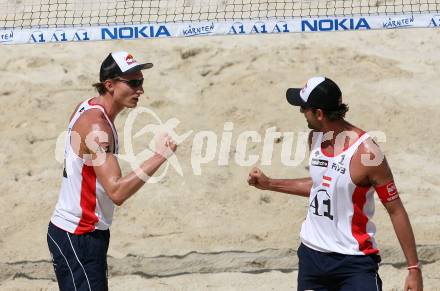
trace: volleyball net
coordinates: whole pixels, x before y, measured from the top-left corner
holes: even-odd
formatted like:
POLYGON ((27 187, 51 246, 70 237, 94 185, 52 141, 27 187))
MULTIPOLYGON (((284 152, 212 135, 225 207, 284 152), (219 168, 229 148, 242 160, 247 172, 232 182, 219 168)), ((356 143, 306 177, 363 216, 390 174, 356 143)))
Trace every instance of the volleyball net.
POLYGON ((206 35, 274 33, 358 30, 405 28, 409 27, 440 27, 440 0, 318 0, 303 0, 299 1, 283 0, 157 0, 149 1, 125 0, 0 0, 0 43, 6 44, 23 43, 36 43, 124 39, 133 39, 206 35))

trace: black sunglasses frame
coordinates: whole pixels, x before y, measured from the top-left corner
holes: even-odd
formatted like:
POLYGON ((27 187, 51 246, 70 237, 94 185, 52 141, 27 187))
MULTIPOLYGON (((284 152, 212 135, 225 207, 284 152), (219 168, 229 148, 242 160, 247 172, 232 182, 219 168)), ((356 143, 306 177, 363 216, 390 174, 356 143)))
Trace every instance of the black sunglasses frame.
POLYGON ((140 79, 136 79, 128 80, 120 78, 116 78, 113 80, 119 81, 125 83, 131 87, 132 88, 136 88, 142 86, 144 81, 144 78, 140 79))

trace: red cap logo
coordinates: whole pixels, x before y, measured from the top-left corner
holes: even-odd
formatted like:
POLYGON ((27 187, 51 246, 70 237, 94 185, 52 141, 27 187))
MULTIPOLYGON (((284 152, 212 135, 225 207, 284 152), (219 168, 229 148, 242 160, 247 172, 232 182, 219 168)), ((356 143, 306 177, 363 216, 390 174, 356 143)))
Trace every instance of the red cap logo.
POLYGON ((126 63, 129 65, 130 65, 135 62, 135 61, 132 55, 130 54, 129 53, 125 59, 126 63))

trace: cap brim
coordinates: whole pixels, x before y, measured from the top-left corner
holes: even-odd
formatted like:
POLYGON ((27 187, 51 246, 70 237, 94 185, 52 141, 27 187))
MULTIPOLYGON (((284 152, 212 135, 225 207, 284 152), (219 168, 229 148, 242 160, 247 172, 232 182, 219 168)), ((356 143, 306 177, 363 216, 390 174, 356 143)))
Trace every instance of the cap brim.
POLYGON ((146 69, 149 69, 153 67, 153 64, 151 63, 143 63, 145 64, 140 64, 135 66, 124 72, 122 73, 125 74, 126 74, 139 71, 146 69))
POLYGON ((294 106, 305 106, 306 104, 303 100, 300 95, 301 88, 289 88, 286 92, 286 96, 288 103, 294 106))

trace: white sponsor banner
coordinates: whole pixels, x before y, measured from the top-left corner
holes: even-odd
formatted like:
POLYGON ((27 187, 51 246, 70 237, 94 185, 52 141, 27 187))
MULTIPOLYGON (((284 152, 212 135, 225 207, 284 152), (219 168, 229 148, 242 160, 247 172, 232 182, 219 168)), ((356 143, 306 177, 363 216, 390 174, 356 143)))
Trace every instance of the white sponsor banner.
POLYGON ((278 20, 280 19, 205 22, 173 23, 107 26, 83 27, 48 28, 24 29, 6 29, 0 30, 0 44, 46 43, 55 42, 108 40, 121 39, 143 39, 169 37, 187 37, 209 35, 235 35, 281 33, 304 32, 339 31, 354 30, 391 29, 415 27, 440 27, 440 14, 422 14, 420 15, 390 15, 368 16, 337 17, 301 18, 278 20))

